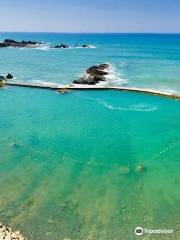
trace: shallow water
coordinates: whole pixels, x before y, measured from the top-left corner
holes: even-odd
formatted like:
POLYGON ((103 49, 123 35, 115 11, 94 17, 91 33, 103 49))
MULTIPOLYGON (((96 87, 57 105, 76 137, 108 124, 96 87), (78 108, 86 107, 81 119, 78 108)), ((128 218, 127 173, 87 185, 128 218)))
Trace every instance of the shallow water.
MULTIPOLYGON (((0 220, 16 229, 20 229, 28 239, 35 240, 128 240, 135 239, 134 228, 140 226, 153 229, 162 228, 174 229, 174 234, 170 236, 146 236, 142 239, 180 239, 179 231, 180 177, 179 173, 180 165, 180 102, 175 100, 141 94, 112 91, 74 91, 69 94, 62 95, 54 91, 10 87, 6 87, 0 90, 0 220), (144 172, 137 172, 137 167, 141 163, 144 167, 144 172)), ((133 40, 126 35, 116 37, 108 36, 81 35, 17 34, 3 34, 1 38, 8 37, 19 39, 37 40, 54 43, 85 43, 95 45, 96 49, 43 50, 33 49, 0 49, 0 59, 1 73, 12 72, 18 80, 29 81, 35 80, 65 83, 71 81, 87 67, 96 63, 109 62, 114 66, 117 73, 127 80, 129 85, 134 85, 169 89, 179 92, 179 46, 180 36, 166 36, 166 40, 161 36, 149 36, 145 41, 143 36, 134 36, 133 40)))
POLYGON ((180 192, 179 188, 180 178, 179 172, 180 136, 179 128, 180 124, 179 102, 157 97, 111 91, 97 92, 99 91, 73 92, 68 95, 61 95, 51 91, 11 88, 7 88, 0 91, 1 110, 0 127, 0 144, 1 148, 0 155, 0 190, 1 218, 7 223, 22 230, 29 239, 134 239, 134 228, 139 225, 146 227, 162 227, 178 229, 179 225, 179 214, 180 192), (136 172, 136 167, 140 163, 146 167, 143 173, 136 172), (103 104, 99 104, 98 99, 116 108, 108 108, 103 104), (127 110, 123 111, 126 105, 127 110))

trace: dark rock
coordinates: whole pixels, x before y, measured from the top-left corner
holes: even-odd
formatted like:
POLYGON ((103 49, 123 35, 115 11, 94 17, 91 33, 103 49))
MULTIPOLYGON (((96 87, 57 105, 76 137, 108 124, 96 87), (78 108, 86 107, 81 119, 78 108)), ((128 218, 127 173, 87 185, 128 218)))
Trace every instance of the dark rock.
POLYGON ((64 44, 60 44, 62 45, 57 45, 53 47, 55 48, 69 48, 69 46, 64 44))
POLYGON ((6 81, 6 78, 4 76, 0 76, 0 81, 4 81, 2 80, 6 81))
POLYGON ((34 45, 41 44, 35 41, 25 41, 23 39, 21 43, 27 45, 34 45))
POLYGON ((95 76, 99 75, 98 76, 108 75, 108 72, 101 70, 99 70, 99 68, 94 66, 94 67, 88 69, 87 72, 87 73, 91 75, 95 76))
POLYGON ((87 73, 90 74, 95 70, 98 70, 98 66, 93 66, 87 69, 87 73))
MULTIPOLYGON (((98 66, 93 66, 87 69, 87 73, 93 75, 106 75, 109 73, 107 72, 102 70, 104 70, 108 67, 105 66, 105 64, 103 64, 98 66)), ((108 66, 109 68, 109 65, 108 66)))
POLYGON ((9 73, 6 75, 6 79, 13 79, 13 75, 9 73))
POLYGON ((91 75, 96 76, 101 76, 108 75, 108 72, 102 70, 96 69, 92 71, 91 75))
POLYGON ((83 77, 82 77, 79 79, 74 81, 73 83, 78 84, 86 84, 93 85, 98 83, 102 81, 106 81, 106 77, 104 76, 108 75, 108 72, 104 71, 109 67, 109 64, 102 64, 98 66, 93 66, 87 69, 87 74, 83 77))
POLYGON ((4 43, 8 44, 12 44, 19 43, 17 41, 10 39, 6 39, 5 38, 4 43))
POLYGON ((5 39, 3 43, 0 43, 0 47, 2 48, 3 47, 21 47, 19 48, 26 47, 30 47, 34 46, 35 48, 35 45, 40 44, 38 45, 42 44, 34 41, 25 41, 23 40, 20 42, 10 39, 5 39))
POLYGON ((101 64, 98 66, 100 70, 108 69, 110 66, 109 64, 105 63, 103 64, 101 64))
POLYGON ((0 43, 0 48, 10 47, 9 46, 11 45, 4 43, 0 43))
POLYGON ((84 44, 86 45, 82 45, 83 48, 91 48, 91 46, 84 44))
POLYGON ((97 83, 98 83, 98 81, 92 77, 90 76, 86 77, 81 77, 80 79, 72 81, 74 82, 72 83, 78 84, 82 84, 93 85, 97 83))
POLYGON ((106 81, 106 78, 103 76, 96 75, 98 76, 94 76, 95 81, 98 82, 102 81, 106 81))

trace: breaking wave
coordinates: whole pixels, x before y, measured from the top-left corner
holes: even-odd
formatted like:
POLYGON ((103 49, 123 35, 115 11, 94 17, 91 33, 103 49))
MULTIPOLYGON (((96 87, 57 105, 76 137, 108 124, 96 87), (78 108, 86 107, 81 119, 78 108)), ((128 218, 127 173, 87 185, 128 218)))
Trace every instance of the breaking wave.
POLYGON ((44 46, 40 46, 33 49, 35 49, 45 51, 47 51, 51 49, 50 46, 46 45, 42 45, 44 46))
POLYGON ((106 80, 105 82, 100 82, 96 85, 105 86, 103 85, 108 86, 126 86, 128 82, 128 81, 124 76, 123 74, 119 73, 114 65, 108 63, 110 67, 107 69, 106 70, 108 73, 109 74, 105 76, 106 80))

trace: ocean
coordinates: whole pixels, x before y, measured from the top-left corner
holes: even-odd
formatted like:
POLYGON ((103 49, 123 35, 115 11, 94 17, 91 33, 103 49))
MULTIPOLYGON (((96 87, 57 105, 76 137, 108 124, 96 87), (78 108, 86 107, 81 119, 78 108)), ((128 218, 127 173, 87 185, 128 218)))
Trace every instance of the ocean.
MULTIPOLYGON (((178 100, 138 93, 132 93, 112 91, 76 91, 63 95, 53 91, 41 89, 31 89, 5 86, 0 92, 0 221, 10 226, 14 229, 19 229, 28 239, 35 240, 132 240, 136 239, 134 229, 139 226, 149 229, 174 229, 173 235, 154 235, 152 239, 180 239, 179 226, 180 206, 180 104, 178 100)), ((4 75, 9 72, 16 76, 14 81, 67 84, 82 75, 88 67, 105 62, 111 63, 111 79, 108 84, 151 88, 180 94, 180 34, 71 34, 45 33, 0 33, 0 42, 9 37, 16 40, 33 40, 43 42, 47 45, 37 49, 0 48, 0 75, 4 75), (48 46, 62 43, 70 45, 70 49, 52 49, 48 46), (74 47, 88 44, 95 47, 87 49, 74 47)), ((147 234, 143 239, 149 239, 147 234)))

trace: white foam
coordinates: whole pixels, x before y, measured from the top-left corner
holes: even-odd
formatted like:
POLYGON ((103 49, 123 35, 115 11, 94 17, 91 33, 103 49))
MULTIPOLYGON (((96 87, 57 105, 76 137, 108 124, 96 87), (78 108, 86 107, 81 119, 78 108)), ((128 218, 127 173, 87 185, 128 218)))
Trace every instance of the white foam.
MULTIPOLYGON (((63 50, 78 49, 96 49, 97 47, 93 45, 88 45, 88 47, 78 46, 70 46, 66 48, 54 48, 53 45, 52 45, 49 43, 41 43, 43 44, 30 45, 27 47, 18 47, 16 48, 22 50, 29 49, 33 49, 45 51, 52 49, 51 50, 55 49, 53 50, 59 49, 57 50, 61 49, 63 50)), ((15 48, 11 46, 9 47, 7 48, 15 48)))
POLYGON ((35 49, 44 51, 48 51, 50 48, 50 46, 46 45, 42 45, 44 46, 39 46, 35 48, 32 49, 35 49))
MULTIPOLYGON (((97 47, 92 45, 88 45, 89 47, 75 46, 69 46, 69 48, 64 48, 65 49, 96 49, 97 47)), ((62 49, 63 49, 63 48, 62 48, 62 49)))
POLYGON ((117 84, 120 85, 124 84, 128 82, 128 80, 123 77, 125 76, 117 72, 116 68, 115 66, 108 63, 109 64, 109 68, 104 71, 109 72, 107 73, 109 74, 104 76, 106 80, 105 82, 100 82, 96 85, 105 86, 103 85, 109 86, 116 85, 117 87, 117 84))
POLYGON ((131 105, 126 107, 120 106, 114 106, 104 101, 100 100, 96 101, 101 105, 111 110, 127 111, 133 111, 148 112, 152 112, 157 110, 157 107, 149 105, 143 104, 139 104, 131 105))
POLYGON ((81 94, 77 93, 76 92, 76 96, 80 97, 80 98, 88 100, 97 102, 97 103, 106 108, 111 110, 122 111, 128 111, 145 112, 152 112, 158 110, 158 107, 151 105, 150 105, 143 103, 133 104, 125 106, 115 106, 103 100, 98 98, 94 98, 90 96, 85 96, 81 94))
MULTIPOLYGON (((35 46, 29 47, 18 47, 15 49, 23 50, 21 51, 28 50, 39 50, 46 51, 51 49, 49 45, 45 44, 36 44, 35 46)), ((15 48, 13 47, 8 47, 11 48, 15 48)))
POLYGON ((39 84, 45 85, 49 84, 47 85, 53 85, 51 86, 58 85, 58 83, 48 81, 36 80, 32 80, 32 82, 39 84))

